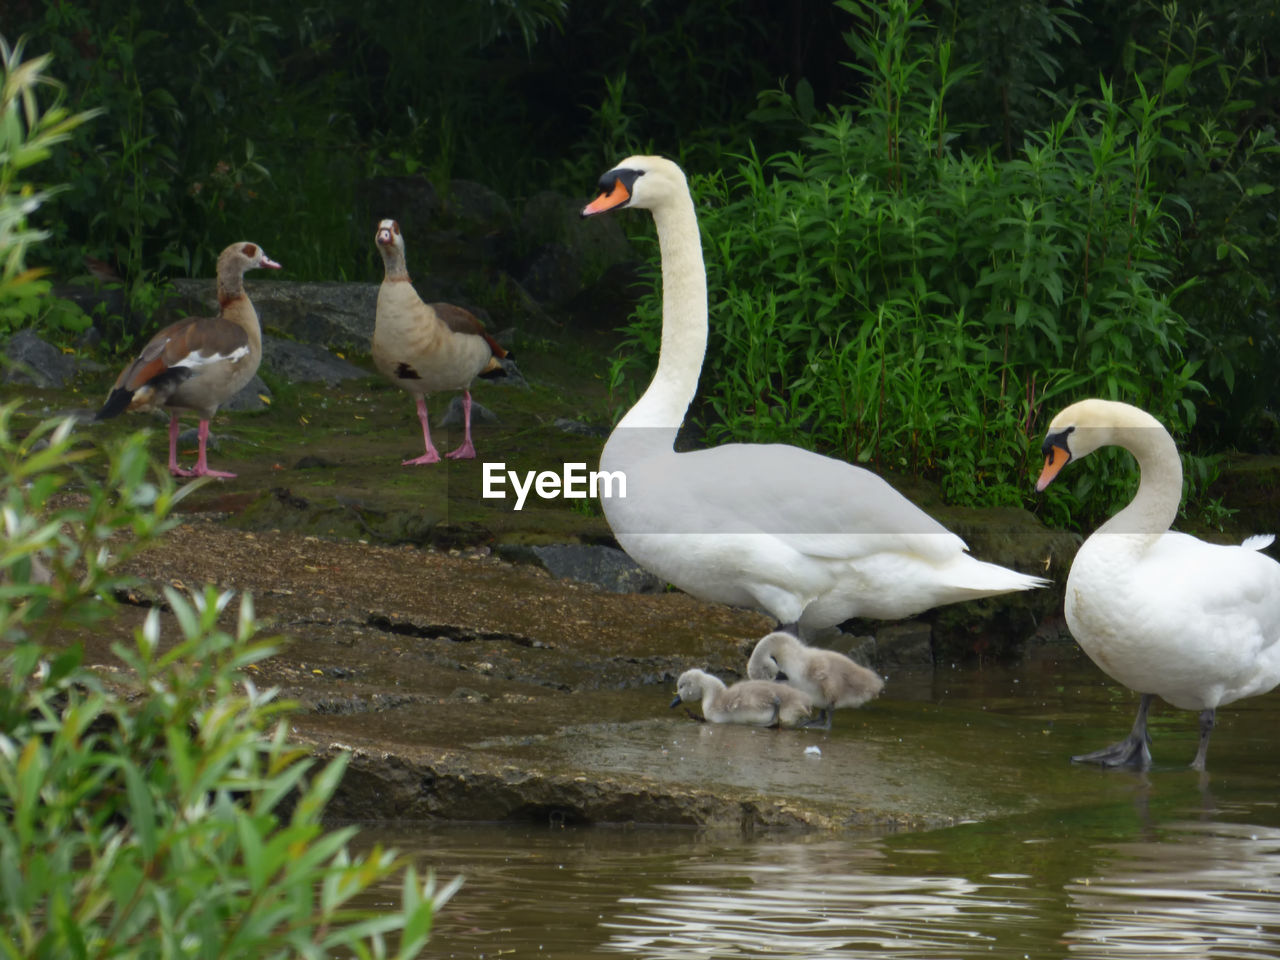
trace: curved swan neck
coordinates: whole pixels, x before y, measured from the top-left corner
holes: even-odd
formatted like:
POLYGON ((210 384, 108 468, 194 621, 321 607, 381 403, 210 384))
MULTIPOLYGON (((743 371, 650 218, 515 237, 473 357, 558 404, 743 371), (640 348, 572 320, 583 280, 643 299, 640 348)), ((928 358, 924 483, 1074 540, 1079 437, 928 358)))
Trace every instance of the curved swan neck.
POLYGON ((1157 537, 1168 531, 1176 518, 1182 495, 1182 467, 1175 443, 1170 435, 1158 421, 1143 414, 1143 419, 1116 425, 1112 442, 1130 451, 1137 461, 1140 473, 1139 488, 1132 501, 1100 527, 1097 532, 1138 534, 1157 537))
POLYGON ((695 394, 707 343, 707 286, 698 224, 691 196, 685 190, 651 209, 659 241, 661 261, 663 321, 659 362, 653 378, 645 393, 620 422, 618 427, 678 429, 695 394))

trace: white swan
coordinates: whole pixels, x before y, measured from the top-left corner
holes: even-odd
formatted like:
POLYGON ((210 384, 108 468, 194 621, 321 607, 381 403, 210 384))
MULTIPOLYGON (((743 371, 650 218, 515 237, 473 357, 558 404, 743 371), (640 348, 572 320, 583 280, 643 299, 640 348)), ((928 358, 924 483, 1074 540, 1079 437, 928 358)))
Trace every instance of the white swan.
POLYGON ((600 178, 601 195, 582 210, 584 217, 627 206, 651 210, 660 243, 663 298, 663 325, 658 367, 646 392, 616 426, 601 455, 601 470, 626 476, 626 496, 602 497, 604 511, 618 542, 641 566, 698 598, 764 610, 782 623, 808 632, 858 616, 888 619, 907 617, 938 605, 1042 586, 1046 581, 970 557, 963 541, 867 470, 790 445, 734 444, 676 454, 672 446, 697 386, 707 340, 707 291, 697 219, 684 174, 676 164, 660 157, 631 157, 600 178))
POLYGON ((1109 747, 1073 758, 1078 761, 1145 768, 1151 764, 1146 718, 1154 694, 1178 708, 1200 711, 1200 741, 1192 767, 1203 771, 1217 706, 1266 692, 1280 683, 1280 563, 1258 552, 1273 541, 1271 535, 1250 537, 1240 545, 1215 545, 1169 529, 1177 514, 1182 492, 1182 470, 1174 440, 1156 418, 1125 403, 1090 398, 1068 407, 1053 419, 1042 447, 1046 460, 1036 488, 1042 492, 1066 463, 1105 445, 1121 445, 1137 458, 1141 482, 1133 500, 1092 534, 1076 554, 1066 585, 1065 614, 1071 632, 1085 652, 1112 678, 1142 694, 1137 718, 1128 737, 1109 747))
POLYGON ((883 679, 873 671, 834 651, 809 647, 792 634, 782 631, 775 631, 762 638, 755 646, 748 663, 748 678, 755 680, 772 680, 789 684, 805 695, 813 706, 819 709, 818 723, 830 728, 832 709, 858 707, 880 694, 884 685, 883 679))
POLYGON ((704 720, 714 723, 731 723, 769 727, 789 727, 804 726, 811 710, 809 700, 799 690, 781 683, 753 680, 741 681, 728 687, 717 677, 699 668, 683 672, 678 680, 677 694, 670 707, 701 701, 704 720))

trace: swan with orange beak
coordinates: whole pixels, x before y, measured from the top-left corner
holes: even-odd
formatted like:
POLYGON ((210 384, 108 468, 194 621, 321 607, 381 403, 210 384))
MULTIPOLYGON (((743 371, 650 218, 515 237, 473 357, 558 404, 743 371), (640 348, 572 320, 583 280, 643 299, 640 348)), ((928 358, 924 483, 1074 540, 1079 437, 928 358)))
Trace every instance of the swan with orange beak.
POLYGON ((1239 545, 1214 544, 1169 529, 1177 515, 1182 493, 1182 468, 1174 440, 1158 420, 1135 406, 1092 398, 1067 407, 1052 420, 1043 444, 1044 466, 1036 486, 1042 492, 1067 464, 1103 446, 1121 446, 1134 455, 1140 472, 1139 487, 1131 502, 1097 529, 1077 551, 1066 585, 1065 616, 1072 635, 1095 663, 1113 679, 1141 694, 1137 717, 1128 736, 1115 744, 1072 759, 1109 766, 1145 768, 1151 765, 1147 714, 1155 695, 1181 709, 1200 712, 1199 745, 1191 767, 1203 770, 1218 706, 1270 691, 1280 682, 1280 563, 1260 552, 1274 541, 1272 535, 1252 536, 1239 545))

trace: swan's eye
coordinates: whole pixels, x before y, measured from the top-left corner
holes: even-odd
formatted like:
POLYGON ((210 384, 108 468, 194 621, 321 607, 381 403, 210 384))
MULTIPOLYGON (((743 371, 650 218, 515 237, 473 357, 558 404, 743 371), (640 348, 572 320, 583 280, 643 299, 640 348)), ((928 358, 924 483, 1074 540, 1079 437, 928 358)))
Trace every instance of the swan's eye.
POLYGON ((1057 448, 1071 456, 1070 448, 1067 440, 1068 436, 1074 432, 1076 426, 1072 425, 1055 432, 1047 434, 1042 444, 1042 453, 1048 456, 1053 448, 1057 448))

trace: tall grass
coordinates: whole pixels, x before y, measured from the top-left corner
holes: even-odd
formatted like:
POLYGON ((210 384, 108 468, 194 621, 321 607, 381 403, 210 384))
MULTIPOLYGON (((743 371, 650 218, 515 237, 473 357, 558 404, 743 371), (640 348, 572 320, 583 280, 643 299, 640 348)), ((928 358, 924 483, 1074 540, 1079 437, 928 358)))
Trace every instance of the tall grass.
MULTIPOLYGON (((971 70, 950 63, 950 50, 925 20, 920 1, 894 0, 872 8, 871 27, 851 45, 867 81, 860 102, 808 120, 800 149, 767 156, 739 155, 721 171, 692 177, 707 256, 712 328, 696 419, 711 440, 789 441, 876 467, 935 477, 952 501, 975 504, 1025 503, 1039 436, 1058 407, 1089 394, 1144 406, 1178 432, 1195 424, 1201 387, 1187 349, 1195 331, 1173 307, 1178 198, 1152 188, 1151 157, 1173 119, 1158 90, 1120 99, 1105 81, 1091 98, 1062 103, 1050 127, 1028 134, 1013 158, 1001 160, 995 148, 968 153, 952 147, 944 97, 971 70)), ((628 327, 628 345, 615 364, 615 383, 648 373, 656 349, 661 305, 655 290, 628 327)), ((1074 493, 1101 511, 1127 468, 1077 479, 1074 493)), ((1050 511, 1065 514, 1066 493, 1050 499, 1050 511)), ((772 107, 793 108, 785 93, 774 93, 772 107)))

